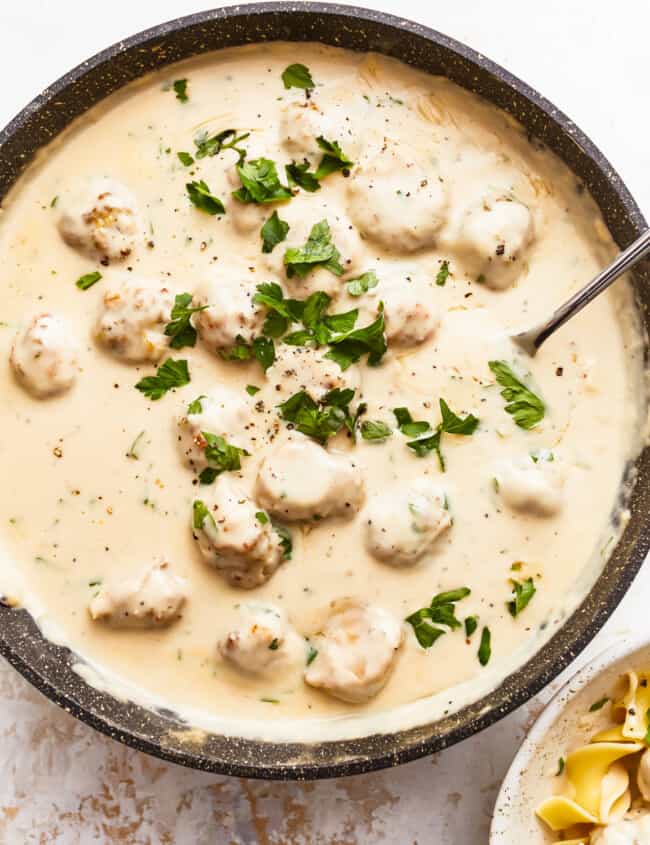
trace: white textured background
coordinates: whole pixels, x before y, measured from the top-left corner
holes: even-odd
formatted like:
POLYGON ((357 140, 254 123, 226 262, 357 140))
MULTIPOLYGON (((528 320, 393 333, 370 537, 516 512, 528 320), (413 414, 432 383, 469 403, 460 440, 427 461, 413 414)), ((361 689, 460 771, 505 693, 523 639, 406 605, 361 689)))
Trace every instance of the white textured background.
MULTIPOLYGON (((139 845, 372 845, 485 845, 497 787, 527 727, 550 692, 476 738, 436 756, 391 771, 338 781, 296 785, 237 780, 205 775, 169 766, 113 743, 72 719, 37 694, 0 659, 0 845, 91 845, 95 843, 139 845)), ((627 182, 646 214, 650 216, 650 128, 648 88, 650 3, 646 0, 547 0, 537 3, 507 0, 402 0, 398 3, 373 0, 373 6, 421 21, 475 47, 526 80, 568 113, 598 144, 627 182)), ((202 9, 203 4, 186 0, 106 0, 102 3, 74 0, 0 0, 0 124, 4 124, 40 89, 86 57, 121 38, 158 22, 202 9)), ((580 662, 628 629, 650 633, 650 570, 638 578, 617 613, 580 662)))

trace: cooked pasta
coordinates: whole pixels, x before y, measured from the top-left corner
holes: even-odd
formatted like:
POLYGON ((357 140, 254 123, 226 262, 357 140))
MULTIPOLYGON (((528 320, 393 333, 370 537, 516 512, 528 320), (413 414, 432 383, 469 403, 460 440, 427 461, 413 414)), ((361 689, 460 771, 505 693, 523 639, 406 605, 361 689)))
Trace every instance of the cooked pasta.
MULTIPOLYGON (((650 672, 627 671, 622 677, 610 705, 610 724, 592 736, 590 742, 569 753, 558 774, 563 776, 562 791, 542 802, 536 810, 537 816, 555 833, 561 835, 556 845, 629 845, 649 841, 645 837, 650 827, 650 697, 650 672)), ((593 710, 606 706, 611 699, 604 699, 594 705, 593 710)))

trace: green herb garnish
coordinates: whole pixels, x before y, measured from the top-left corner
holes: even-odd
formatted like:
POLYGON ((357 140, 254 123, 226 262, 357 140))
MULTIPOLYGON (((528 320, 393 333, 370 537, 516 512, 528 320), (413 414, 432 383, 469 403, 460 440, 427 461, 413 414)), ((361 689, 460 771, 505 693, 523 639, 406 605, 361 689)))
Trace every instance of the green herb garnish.
POLYGON ((290 278, 297 274, 302 279, 316 267, 323 267, 338 276, 342 275, 343 269, 339 261, 340 253, 332 241, 330 228, 327 220, 322 220, 313 226, 306 242, 302 247, 286 249, 284 256, 284 262, 287 274, 290 278))
POLYGON ((246 450, 229 444, 222 436, 217 436, 209 432, 200 432, 206 443, 204 454, 209 466, 199 474, 199 479, 202 484, 211 484, 217 476, 227 471, 235 471, 241 469, 241 457, 250 455, 246 450))
POLYGON ((558 768, 555 776, 561 776, 564 770, 565 766, 565 761, 563 757, 558 758, 558 768))
POLYGON ((350 365, 359 361, 363 355, 367 353, 367 362, 371 367, 379 364, 387 349, 383 303, 379 302, 379 316, 368 326, 348 331, 329 339, 328 343, 332 347, 325 357, 337 362, 342 370, 346 370, 350 365))
POLYGON ((202 404, 201 400, 208 397, 201 395, 191 402, 189 404, 187 408, 187 415, 194 415, 202 413, 202 404))
POLYGON ((284 525, 273 520, 272 521, 272 525, 274 530, 280 539, 280 544, 283 551, 284 560, 291 560, 293 548, 292 536, 290 530, 284 525))
POLYGON ((258 337, 254 339, 252 343, 248 343, 243 339, 241 335, 237 335, 235 346, 220 350, 219 354, 224 360, 231 361, 246 361, 255 358, 261 365, 265 372, 274 362, 275 360, 275 347, 273 342, 270 338, 264 337, 258 337))
POLYGON ((347 290, 349 294, 354 297, 358 297, 372 289, 378 285, 379 281, 375 272, 371 270, 354 279, 347 282, 347 290))
POLYGON ((514 598, 506 603, 510 614, 515 618, 529 603, 536 591, 532 577, 531 577, 522 582, 512 579, 511 582, 513 586, 514 598))
POLYGON ((245 389, 248 395, 253 396, 259 392, 260 388, 254 385, 247 385, 245 389))
POLYGON ((419 644, 426 649, 430 648, 437 640, 441 636, 447 633, 447 629, 454 630, 462 626, 455 614, 455 603, 470 595, 471 591, 467 586, 455 590, 444 592, 434 596, 429 607, 424 607, 407 617, 405 621, 413 627, 414 633, 419 644), (445 628, 437 627, 444 624, 445 628))
POLYGON ((172 87, 178 100, 183 103, 187 102, 189 98, 187 92, 188 79, 184 78, 173 81, 172 87))
POLYGON ((478 659, 481 666, 486 666, 491 657, 491 633, 488 627, 483 627, 478 654, 478 659))
POLYGON ((309 70, 304 64, 297 63, 288 66, 282 73, 282 79, 285 89, 289 89, 293 87, 305 89, 311 89, 316 87, 309 70))
POLYGON ((444 286, 446 282, 449 275, 449 264, 447 260, 442 262, 442 263, 438 272, 436 276, 436 286, 444 286))
POLYGON ((200 180, 191 182, 186 184, 186 188, 189 199, 196 208, 210 215, 225 214, 225 208, 222 201, 217 197, 211 193, 209 188, 205 181, 200 180))
POLYGON ((236 145, 250 136, 249 132, 238 135, 236 129, 226 129, 212 136, 208 135, 207 131, 200 134, 193 140, 197 148, 196 155, 197 159, 214 156, 220 153, 224 150, 232 149, 239 154, 239 163, 243 162, 246 156, 246 151, 236 145))
POLYGON ((190 378, 187 361, 168 359, 158 367, 156 375, 143 378, 134 386, 148 398, 154 401, 158 400, 171 389, 181 387, 189 383, 190 378))
POLYGON ((77 280, 75 284, 79 289, 84 291, 88 289, 101 280, 102 274, 98 271, 93 271, 93 272, 83 275, 77 280))
POLYGON ((343 171, 345 174, 355 163, 344 154, 338 142, 326 140, 323 136, 317 138, 318 147, 325 152, 314 175, 316 180, 320 180, 334 172, 343 171))
POLYGON ((243 187, 233 192, 233 196, 241 202, 262 204, 276 202, 291 199, 293 195, 290 189, 280 183, 275 163, 267 158, 260 158, 250 161, 243 161, 237 164, 237 170, 243 187))
POLYGON ((179 160, 183 165, 187 167, 191 166, 194 162, 194 158, 187 152, 181 151, 176 153, 179 160))
POLYGON ((317 403, 308 392, 303 390, 293 395, 283 403, 278 406, 281 418, 286 422, 292 423, 296 430, 324 444, 328 438, 338 433, 346 423, 346 419, 349 415, 349 403, 352 399, 355 391, 351 389, 342 390, 336 389, 325 394, 317 403))
POLYGON ((266 512, 262 511, 258 511, 255 515, 259 523, 263 525, 268 524, 269 520, 269 518, 266 512))
POLYGON ((180 349, 184 347, 194 347, 196 343, 197 333, 190 319, 193 314, 204 310, 209 306, 191 307, 192 299, 192 294, 188 293, 176 294, 174 305, 171 312, 171 322, 165 327, 165 335, 171 338, 170 347, 174 349, 180 349))
POLYGON ((527 430, 532 428, 542 420, 545 414, 545 406, 542 400, 520 381, 506 362, 494 360, 487 363, 495 376, 498 384, 504 388, 500 393, 507 403, 505 407, 506 412, 512 415, 516 424, 522 428, 527 430))
POLYGON ((475 632, 478 626, 478 617, 474 615, 466 617, 464 621, 465 634, 468 638, 472 636, 475 632))
POLYGON ((362 438, 369 441, 382 441, 382 442, 392 435, 392 431, 388 425, 381 421, 366 420, 361 425, 360 429, 362 438))
POLYGON ((603 697, 597 701, 592 704, 589 708, 589 712, 593 713, 598 711, 602 709, 605 704, 609 702, 609 697, 603 697))
POLYGON ((210 521, 213 529, 216 530, 216 524, 214 518, 203 501, 201 500, 195 500, 193 503, 193 519, 192 523, 195 530, 202 530, 206 519, 210 521))
POLYGON ((285 171, 287 176, 287 180, 290 185, 295 185, 308 192, 314 192, 320 190, 320 184, 316 173, 312 173, 309 169, 310 165, 306 158, 301 164, 294 161, 290 164, 285 166, 285 171))
POLYGON ((275 210, 270 217, 265 222, 261 228, 260 233, 263 244, 262 248, 262 252, 266 254, 271 253, 275 246, 286 239, 289 229, 289 224, 281 219, 275 210))
POLYGON ((309 648, 306 663, 308 667, 314 661, 318 654, 318 650, 309 643, 309 648))
POLYGON ((480 422, 473 414, 469 414, 464 418, 459 417, 456 413, 451 410, 445 400, 441 398, 439 403, 442 419, 434 431, 427 421, 414 421, 408 409, 403 407, 394 409, 393 413, 395 414, 400 430, 405 436, 416 438, 405 444, 419 457, 425 457, 433 451, 437 454, 440 469, 444 472, 447 467, 441 449, 441 438, 443 433, 466 436, 473 434, 480 422))

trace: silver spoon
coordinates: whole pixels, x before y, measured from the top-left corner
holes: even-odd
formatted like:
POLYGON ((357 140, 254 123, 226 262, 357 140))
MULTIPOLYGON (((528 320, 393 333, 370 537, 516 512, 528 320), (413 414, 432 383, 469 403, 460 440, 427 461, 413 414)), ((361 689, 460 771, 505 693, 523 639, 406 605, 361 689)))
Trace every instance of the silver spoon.
POLYGON ((628 247, 617 256, 612 263, 566 302, 554 311, 549 319, 526 331, 513 336, 512 340, 530 356, 534 356, 542 343, 567 321, 581 310, 598 295, 612 284, 619 276, 634 266, 650 252, 650 228, 640 236, 628 247))

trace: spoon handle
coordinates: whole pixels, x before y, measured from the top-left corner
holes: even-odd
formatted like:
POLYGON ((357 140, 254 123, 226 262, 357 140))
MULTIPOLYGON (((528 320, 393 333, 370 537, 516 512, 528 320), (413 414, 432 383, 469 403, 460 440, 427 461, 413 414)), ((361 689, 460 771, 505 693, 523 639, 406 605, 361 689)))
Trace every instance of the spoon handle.
POLYGON ((614 282, 618 277, 636 264, 650 252, 650 228, 641 235, 615 258, 612 263, 556 310, 548 320, 527 331, 513 337, 513 341, 526 351, 529 355, 533 356, 544 341, 569 319, 576 314, 597 296, 614 282))

